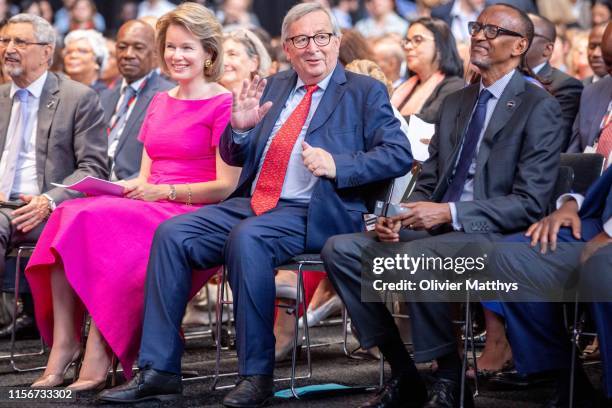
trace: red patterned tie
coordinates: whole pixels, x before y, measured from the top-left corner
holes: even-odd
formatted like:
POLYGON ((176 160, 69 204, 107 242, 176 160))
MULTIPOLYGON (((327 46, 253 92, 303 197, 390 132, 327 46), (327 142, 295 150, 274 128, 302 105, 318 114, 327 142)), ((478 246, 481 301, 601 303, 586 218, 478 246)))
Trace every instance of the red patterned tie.
MULTIPOLYGON (((612 121, 610 121, 601 132, 597 145, 596 152, 602 154, 607 161, 612 150, 612 121)), ((610 163, 606 163, 606 166, 610 165, 610 163)))
POLYGON ((306 85, 306 94, 298 105, 274 137, 266 154, 251 201, 251 206, 256 215, 260 215, 276 206, 280 197, 290 157, 294 146, 308 115, 310 108, 313 93, 318 89, 317 85, 306 85))

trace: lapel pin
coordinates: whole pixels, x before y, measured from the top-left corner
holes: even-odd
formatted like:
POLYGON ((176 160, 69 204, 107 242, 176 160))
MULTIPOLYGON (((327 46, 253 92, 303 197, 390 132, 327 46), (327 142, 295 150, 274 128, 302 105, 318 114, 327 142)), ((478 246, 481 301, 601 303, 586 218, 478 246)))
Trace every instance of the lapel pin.
POLYGON ((507 103, 507 108, 511 109, 514 108, 515 104, 516 103, 512 100, 509 100, 507 103))
POLYGON ((55 103, 55 101, 56 100, 52 99, 47 103, 46 107, 49 109, 51 109, 55 103))

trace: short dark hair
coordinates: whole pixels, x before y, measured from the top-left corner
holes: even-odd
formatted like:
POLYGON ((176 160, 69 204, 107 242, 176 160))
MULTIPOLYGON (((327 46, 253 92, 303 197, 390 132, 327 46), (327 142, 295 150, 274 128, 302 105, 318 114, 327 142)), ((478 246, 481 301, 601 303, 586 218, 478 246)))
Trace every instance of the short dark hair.
POLYGON ((597 4, 600 4, 607 7, 610 11, 612 14, 612 0, 593 0, 592 3, 592 7, 597 4))
POLYGON ((439 68, 442 73, 449 77, 453 76, 464 77, 464 67, 463 62, 459 55, 456 44, 456 41, 448 24, 440 19, 428 17, 423 17, 413 21, 410 25, 420 24, 432 33, 434 37, 434 41, 439 59, 439 68))

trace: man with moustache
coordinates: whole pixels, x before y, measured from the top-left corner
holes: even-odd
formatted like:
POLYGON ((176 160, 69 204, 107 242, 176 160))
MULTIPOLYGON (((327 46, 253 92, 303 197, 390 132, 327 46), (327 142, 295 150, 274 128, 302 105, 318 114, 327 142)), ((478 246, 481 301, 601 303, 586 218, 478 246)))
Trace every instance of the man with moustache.
MULTIPOLYGON (((485 8, 476 21, 469 24, 471 39, 471 62, 481 71, 481 81, 449 95, 443 103, 440 118, 429 148, 430 158, 426 161, 414 191, 403 205, 409 212, 390 218, 380 217, 374 232, 330 237, 322 252, 326 272, 349 311, 363 349, 377 346, 391 367, 392 377, 381 392, 364 407, 459 407, 461 367, 449 303, 410 303, 415 361, 420 362, 436 360, 439 366, 429 399, 414 363, 405 348, 391 315, 383 303, 361 301, 362 258, 363 250, 377 242, 403 242, 402 252, 410 257, 445 258, 454 256, 457 244, 473 243, 486 247, 515 231, 529 226, 545 212, 557 175, 562 141, 559 137, 561 109, 557 101, 546 91, 526 80, 517 69, 533 38, 533 24, 524 12, 511 6, 499 4, 485 8)), ((422 279, 432 278, 428 271, 421 268, 410 272, 422 279)), ((473 407, 472 394, 466 389, 464 406, 473 407)))
MULTIPOLYGON (((5 257, 9 250, 23 243, 35 242, 43 228, 47 217, 62 201, 78 196, 74 192, 53 186, 52 183, 71 184, 89 175, 104 178, 108 176, 106 157, 106 140, 103 123, 103 113, 98 97, 92 89, 47 70, 52 61, 56 37, 53 27, 42 18, 28 14, 18 14, 10 19, 0 34, 0 62, 13 81, 0 87, 0 184, 0 201, 21 200, 26 204, 17 209, 0 207, 0 277, 5 273, 5 257)), ((33 316, 23 314, 16 320, 16 330, 33 324, 33 316)), ((1 336, 10 334, 12 325, 0 329, 1 336)))
POLYGON ((588 77, 583 80, 583 84, 586 86, 596 82, 608 75, 606 65, 603 59, 602 51, 601 49, 603 34, 606 28, 607 24, 600 24, 592 27, 589 36, 587 54, 589 64, 593 72, 593 75, 588 77))
POLYGON ((100 399, 107 402, 129 402, 177 397, 181 392, 181 359, 183 348, 180 326, 191 287, 191 269, 206 269, 225 264, 233 297, 240 382, 224 399, 223 404, 230 407, 262 406, 272 397, 275 356, 274 319, 275 288, 274 269, 301 253, 319 251, 330 235, 364 230, 363 213, 367 212, 365 201, 374 183, 406 174, 413 163, 409 145, 394 116, 386 89, 380 81, 345 71, 338 61, 341 32, 329 9, 317 3, 304 3, 293 6, 283 21, 281 38, 284 50, 293 68, 263 80, 256 77, 235 96, 231 122, 219 144, 221 156, 230 165, 243 167, 236 191, 222 203, 205 206, 187 216, 178 216, 162 224, 155 233, 148 266, 143 331, 137 376, 127 384, 102 393, 100 399))
POLYGON ((561 106, 563 123, 561 136, 564 142, 562 149, 564 151, 569 143, 572 132, 572 127, 579 108, 581 95, 583 88, 583 84, 578 80, 555 68, 550 65, 549 61, 553 53, 556 36, 556 31, 555 26, 552 22, 545 18, 534 14, 528 14, 534 25, 534 38, 526 56, 526 60, 527 64, 533 71, 544 83, 544 85, 557 100, 561 106))
POLYGON ((119 71, 123 78, 119 85, 113 89, 104 91, 101 95, 101 102, 105 112, 105 121, 108 126, 108 155, 111 168, 111 180, 125 180, 134 178, 139 174, 142 155, 143 145, 137 138, 145 116, 146 111, 151 101, 156 94, 170 89, 175 85, 161 77, 156 71, 155 31, 149 24, 140 20, 132 20, 123 24, 118 31, 116 45, 116 56, 119 71))

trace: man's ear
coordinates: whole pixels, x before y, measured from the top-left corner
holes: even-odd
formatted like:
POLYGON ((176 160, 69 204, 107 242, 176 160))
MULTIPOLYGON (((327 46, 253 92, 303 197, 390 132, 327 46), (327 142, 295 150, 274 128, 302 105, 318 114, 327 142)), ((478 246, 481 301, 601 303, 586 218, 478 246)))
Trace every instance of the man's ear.
POLYGON ((513 49, 512 55, 515 56, 519 56, 525 54, 528 50, 529 44, 527 39, 525 38, 520 38, 519 40, 515 42, 513 49))
POLYGON ((543 55, 547 58, 548 58, 553 54, 554 50, 554 43, 549 42, 544 49, 543 55))

